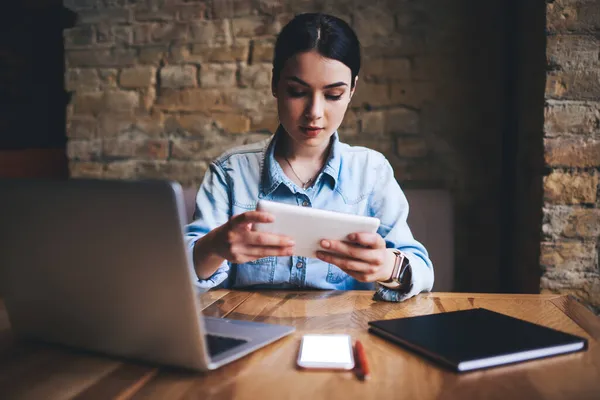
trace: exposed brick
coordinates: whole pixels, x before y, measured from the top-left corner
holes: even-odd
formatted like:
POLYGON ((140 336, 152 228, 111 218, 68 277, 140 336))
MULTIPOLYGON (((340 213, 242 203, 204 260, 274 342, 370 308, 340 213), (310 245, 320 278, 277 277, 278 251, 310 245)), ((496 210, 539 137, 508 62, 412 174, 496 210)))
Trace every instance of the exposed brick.
POLYGON ((600 140, 588 140, 576 139, 557 138, 553 139, 544 139, 545 149, 545 161, 547 165, 554 167, 595 167, 600 166, 600 140))
POLYGON ((575 204, 588 203, 592 204, 596 202, 597 191, 599 179, 598 174, 582 173, 564 173, 559 171, 555 171, 544 178, 544 196, 546 201, 556 204, 575 204))
POLYGON ((228 133, 244 133, 250 131, 250 118, 244 115, 241 115, 237 113, 226 113, 222 114, 218 113, 211 115, 216 122, 218 127, 219 127, 228 133))
POLYGON ((240 72, 240 85, 243 87, 266 88, 271 87, 272 65, 270 64, 255 64, 251 65, 246 65, 241 67, 240 72))
POLYGON ((285 8, 284 6, 287 1, 279 0, 259 0, 257 8, 260 13, 267 15, 276 16, 284 12, 285 8))
POLYGON ((563 235, 567 237, 595 238, 600 236, 600 209, 574 209, 568 219, 564 228, 563 235))
POLYGON ((140 49, 139 62, 142 64, 159 65, 160 63, 165 57, 168 52, 168 47, 163 45, 155 46, 144 47, 140 49))
POLYGON ((87 139, 92 138, 96 135, 97 121, 95 118, 85 117, 71 117, 67 122, 66 132, 68 138, 73 139, 87 139))
POLYGON ((281 27, 277 21, 269 17, 257 16, 251 16, 253 17, 237 18, 232 20, 232 24, 233 36, 237 38, 239 37, 244 38, 253 38, 259 36, 271 35, 275 34, 281 30, 281 27))
POLYGON ((395 26, 394 15, 386 11, 384 7, 380 8, 372 7, 367 7, 366 9, 354 14, 354 28, 359 39, 364 47, 379 43, 382 38, 386 38, 394 32, 395 26))
POLYGON ((358 134, 358 121, 357 114, 352 109, 348 109, 340 126, 338 130, 340 135, 344 136, 352 136, 358 134))
POLYGON ((258 40, 253 42, 252 57, 252 62, 270 62, 272 63, 274 55, 274 44, 272 41, 262 40, 258 40))
POLYGON ((109 67, 130 66, 136 63, 137 54, 135 49, 117 49, 113 50, 105 49, 98 49, 96 50, 72 50, 67 52, 66 56, 69 67, 109 67))
POLYGON ((137 24, 132 27, 132 38, 133 44, 138 45, 146 45, 151 43, 152 39, 151 37, 153 29, 153 24, 148 23, 144 24, 137 24))
POLYGON ((97 160, 100 158, 102 151, 102 145, 100 139, 93 139, 89 140, 69 140, 67 143, 67 155, 69 160, 84 161, 92 161, 97 160))
POLYGON ((202 111, 206 112, 211 111, 227 110, 231 108, 225 102, 224 97, 220 90, 216 89, 187 89, 179 91, 170 89, 166 89, 161 91, 156 103, 157 107, 166 110, 177 111, 202 111))
POLYGON ((237 45, 222 47, 206 47, 206 45, 193 45, 192 47, 191 54, 201 62, 229 62, 246 61, 248 58, 249 47, 245 45, 237 45))
POLYGON ((126 161, 115 161, 107 163, 104 170, 103 177, 106 179, 128 179, 139 178, 137 171, 137 166, 140 161, 128 160, 126 161))
POLYGON ((403 157, 413 158, 417 158, 426 156, 429 152, 429 148, 426 141, 423 138, 411 136, 399 136, 396 140, 396 147, 398 156, 403 157))
POLYGON ((223 88, 236 86, 236 78, 237 64, 205 64, 201 66, 199 74, 200 76, 200 83, 203 88, 223 88))
POLYGON ((279 119, 277 114, 273 113, 259 113, 261 114, 253 115, 251 118, 250 130, 254 132, 265 132, 274 133, 279 125, 279 119))
POLYGON ((600 62, 598 55, 600 52, 600 41, 592 35, 555 35, 547 37, 547 50, 546 52, 549 64, 555 66, 559 66, 563 69, 571 70, 575 69, 592 68, 596 68, 600 67, 600 62))
POLYGON ((410 60, 403 58, 394 58, 388 59, 378 58, 376 59, 370 59, 365 61, 363 70, 362 68, 362 74, 366 80, 385 81, 410 80, 410 60))
POLYGON ((130 10, 125 8, 99 8, 101 9, 89 10, 83 10, 77 13, 78 21, 79 24, 96 24, 105 22, 114 24, 121 23, 126 23, 130 21, 130 10))
POLYGON ((367 106, 374 107, 386 105, 389 105, 391 102, 388 85, 384 84, 380 84, 363 82, 359 83, 356 87, 355 94, 351 101, 351 106, 356 107, 360 107, 367 106))
POLYGON ((97 162, 90 162, 70 161, 69 164, 69 176, 72 178, 102 178, 104 170, 104 164, 97 162))
POLYGON ((113 26, 109 24, 100 24, 97 29, 97 43, 108 45, 125 46, 129 45, 133 43, 133 28, 129 26, 113 26))
POLYGON ((108 68, 97 69, 98 75, 101 81, 101 85, 103 89, 113 88, 117 88, 117 79, 119 71, 118 69, 108 68))
POLYGON ((207 10, 204 2, 199 4, 187 4, 181 5, 177 7, 178 13, 178 18, 182 21, 189 21, 200 20, 205 19, 207 10))
POLYGON ((230 32, 229 20, 223 20, 221 21, 197 21, 191 25, 191 37, 193 42, 206 45, 215 46, 232 45, 232 40, 230 32))
POLYGON ((165 132, 170 136, 181 136, 185 137, 194 136, 200 137, 213 135, 217 133, 218 129, 215 127, 211 118, 205 115, 187 114, 181 115, 170 115, 165 121, 165 132))
POLYGON ((104 178, 132 179, 132 178, 145 179, 167 179, 176 181, 185 187, 198 187, 202 180, 205 172, 208 166, 205 161, 196 161, 192 162, 186 161, 178 161, 172 160, 168 161, 158 160, 130 160, 107 163, 104 178))
POLYGON ((384 115, 383 111, 372 111, 361 114, 361 133, 372 135, 382 135, 384 132, 384 128, 385 124, 384 115))
POLYGON ((547 135, 567 134, 582 134, 589 135, 600 131, 600 103, 594 103, 592 104, 580 102, 556 102, 550 100, 545 108, 544 129, 547 135))
POLYGON ((98 130, 98 136, 105 138, 114 137, 126 132, 134 132, 149 136, 160 136, 163 132, 163 125, 161 115, 143 116, 139 116, 119 114, 107 114, 99 117, 98 130))
POLYGON ((115 138, 105 139, 103 143, 103 152, 105 157, 116 158, 158 159, 167 159, 169 154, 169 143, 167 139, 150 139, 140 138, 121 137, 115 138))
POLYGON ((147 113, 151 112, 152 108, 155 103, 157 95, 155 87, 150 87, 139 90, 139 101, 140 105, 139 110, 147 113))
POLYGON ((402 108, 396 108, 396 109, 385 110, 385 133, 404 133, 415 134, 419 132, 419 114, 413 110, 402 108))
POLYGON ((100 85, 100 80, 97 71, 93 69, 69 69, 66 73, 65 82, 65 86, 67 91, 93 91, 98 89, 100 85))
POLYGON ((421 108, 425 102, 431 101, 435 99, 435 92, 436 86, 430 82, 422 82, 408 81, 402 82, 392 83, 390 88, 391 104, 407 106, 417 108, 421 108))
POLYGON ((269 136, 261 134, 225 135, 227 134, 216 134, 197 139, 179 138, 173 139, 171 147, 171 158, 179 160, 200 160, 211 161, 215 159, 225 152, 236 146, 261 141, 269 136))
POLYGON ((104 107, 107 112, 118 113, 129 113, 133 111, 139 107, 139 96, 137 92, 133 91, 111 91, 113 90, 104 92, 104 107))
POLYGON ((176 7, 169 5, 164 6, 160 7, 154 7, 142 4, 134 6, 133 11, 133 18, 138 21, 155 21, 166 22, 173 21, 176 17, 178 11, 176 7))
POLYGON ((211 11, 210 16, 214 19, 223 19, 235 17, 240 16, 244 16, 251 15, 255 10, 253 0, 220 0, 216 1, 211 1, 211 11))
POLYGON ((267 89, 231 89, 223 91, 224 101, 225 105, 236 110, 255 112, 263 112, 266 110, 276 110, 276 102, 271 91, 267 89))
POLYGON ((597 267, 597 260, 595 248, 595 243, 591 242, 569 241, 559 241, 557 242, 542 242, 541 248, 540 264, 547 269, 555 269, 565 271, 585 271, 594 272, 597 267))
POLYGON ((156 69, 151 66, 135 66, 137 67, 127 68, 123 69, 120 74, 119 80, 122 87, 128 89, 145 88, 154 85, 156 81, 156 69))
POLYGON ((551 32, 585 32, 600 29, 600 11, 596 1, 555 1, 547 4, 547 29, 551 32))
POLYGON ((187 23, 174 23, 162 24, 156 23, 151 25, 150 32, 150 40, 154 42, 165 43, 173 41, 184 41, 188 39, 188 35, 189 27, 187 23))
POLYGON ((162 88, 169 88, 173 89, 180 88, 193 87, 197 86, 196 76, 197 78, 197 67, 190 65, 186 65, 182 66, 165 66, 160 71, 160 84, 162 88))
POLYGON ((93 26, 80 26, 65 30, 64 35, 65 48, 69 49, 78 47, 83 46, 88 46, 93 45, 96 41, 96 33, 93 26))
POLYGON ((103 93, 99 92, 80 92, 82 93, 77 93, 73 96, 72 101, 74 112, 76 114, 89 114, 94 115, 99 113, 103 110, 104 106, 104 102, 103 93))
POLYGON ((595 69, 571 72, 572 71, 558 71, 547 74, 546 82, 546 96, 551 98, 579 100, 597 100, 600 96, 600 68, 595 69))

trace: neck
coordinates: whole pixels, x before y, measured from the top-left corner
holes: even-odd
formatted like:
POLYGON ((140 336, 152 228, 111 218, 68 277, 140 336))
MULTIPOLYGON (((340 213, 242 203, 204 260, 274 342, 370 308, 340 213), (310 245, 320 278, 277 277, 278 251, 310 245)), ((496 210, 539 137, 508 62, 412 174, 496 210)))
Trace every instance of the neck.
POLYGON ((321 146, 315 147, 302 146, 295 142, 286 134, 281 136, 280 141, 280 154, 284 157, 291 161, 298 161, 302 163, 324 163, 329 153, 329 151, 331 140, 324 142, 321 146))

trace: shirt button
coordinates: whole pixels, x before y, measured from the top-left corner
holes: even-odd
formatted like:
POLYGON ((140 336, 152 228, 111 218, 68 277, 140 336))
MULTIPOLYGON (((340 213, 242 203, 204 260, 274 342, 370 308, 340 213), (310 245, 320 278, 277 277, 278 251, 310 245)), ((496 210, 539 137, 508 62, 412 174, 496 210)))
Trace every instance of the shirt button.
POLYGON ((308 207, 309 206, 309 202, 305 200, 302 204, 304 207, 308 207))
POLYGON ((303 267, 303 263, 301 262, 297 262, 296 266, 297 268, 301 268, 303 267))

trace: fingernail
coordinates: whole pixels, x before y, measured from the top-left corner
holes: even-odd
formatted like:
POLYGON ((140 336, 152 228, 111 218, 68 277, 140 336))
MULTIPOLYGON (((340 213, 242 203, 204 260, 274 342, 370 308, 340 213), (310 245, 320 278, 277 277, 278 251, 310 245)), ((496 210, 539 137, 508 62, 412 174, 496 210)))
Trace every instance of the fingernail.
POLYGON ((318 250, 316 254, 318 258, 322 258, 324 257, 324 253, 319 251, 318 250))
POLYGON ((287 240, 286 245, 289 246, 295 246, 295 242, 292 240, 287 240))
POLYGON ((353 233, 353 234, 348 235, 348 239, 351 240, 356 240, 356 234, 353 233))
POLYGON ((326 240, 322 240, 321 242, 321 246, 324 248, 329 248, 330 246, 330 242, 326 240))

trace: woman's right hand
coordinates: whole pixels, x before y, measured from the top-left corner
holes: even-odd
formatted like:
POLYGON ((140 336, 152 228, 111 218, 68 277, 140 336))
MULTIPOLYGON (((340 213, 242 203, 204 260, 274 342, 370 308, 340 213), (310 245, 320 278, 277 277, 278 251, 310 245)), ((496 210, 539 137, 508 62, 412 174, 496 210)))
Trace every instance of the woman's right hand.
POLYGON ((216 229, 214 240, 214 251, 221 257, 233 263, 244 263, 270 256, 289 256, 293 255, 294 243, 290 237, 263 232, 257 232, 252 230, 253 223, 269 223, 274 221, 274 217, 270 213, 258 211, 250 211, 232 217, 229 221, 216 229))

